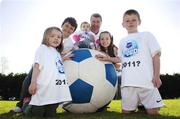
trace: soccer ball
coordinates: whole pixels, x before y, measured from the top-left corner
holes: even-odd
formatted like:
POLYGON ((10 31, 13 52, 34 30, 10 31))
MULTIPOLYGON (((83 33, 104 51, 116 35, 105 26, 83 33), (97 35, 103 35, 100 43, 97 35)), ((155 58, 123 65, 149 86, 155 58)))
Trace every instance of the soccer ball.
POLYGON ((117 86, 117 82, 118 80, 116 72, 114 65, 110 62, 106 62, 100 61, 94 57, 97 54, 104 54, 98 51, 84 48, 76 50, 75 50, 73 51, 74 57, 70 60, 66 60, 64 63, 65 68, 65 72, 70 88, 70 90, 72 98, 72 103, 63 106, 64 109, 70 112, 75 113, 90 113, 98 111, 107 106, 111 101, 114 97, 116 92, 117 86))

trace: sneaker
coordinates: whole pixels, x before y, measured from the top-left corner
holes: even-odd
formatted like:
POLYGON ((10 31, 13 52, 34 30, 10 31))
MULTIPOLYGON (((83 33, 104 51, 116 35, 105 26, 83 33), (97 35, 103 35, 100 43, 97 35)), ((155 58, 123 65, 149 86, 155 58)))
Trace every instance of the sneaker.
POLYGON ((23 103, 22 110, 24 112, 28 106, 31 99, 30 97, 26 97, 23 99, 23 103))
POLYGON ((22 111, 22 109, 21 108, 17 106, 18 107, 13 108, 15 109, 10 110, 10 112, 17 113, 23 112, 22 111))

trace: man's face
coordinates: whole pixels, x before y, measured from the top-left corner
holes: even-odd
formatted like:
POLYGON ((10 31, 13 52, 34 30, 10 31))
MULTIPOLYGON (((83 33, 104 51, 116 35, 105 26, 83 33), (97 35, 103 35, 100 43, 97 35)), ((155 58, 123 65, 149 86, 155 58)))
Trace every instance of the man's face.
POLYGON ((100 17, 91 17, 91 21, 90 19, 91 25, 91 29, 94 30, 99 30, 102 22, 100 17))

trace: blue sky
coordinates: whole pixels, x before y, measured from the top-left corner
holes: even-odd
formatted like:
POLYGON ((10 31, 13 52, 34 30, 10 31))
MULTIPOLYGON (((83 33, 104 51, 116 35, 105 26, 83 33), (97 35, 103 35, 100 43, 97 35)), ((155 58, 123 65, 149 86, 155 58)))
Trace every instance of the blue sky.
MULTIPOLYGON (((111 0, 106 0, 106 2, 99 1, 95 0, 88 1, 80 0, 0 0, 0 59, 5 58, 7 68, 5 69, 5 73, 13 72, 18 73, 28 72, 32 64, 34 58, 34 54, 37 48, 40 44, 42 40, 42 36, 45 29, 50 26, 56 26, 60 27, 63 20, 67 17, 71 16, 76 18, 79 24, 83 21, 89 21, 91 14, 97 12, 101 14, 103 18, 102 28, 100 29, 110 31, 114 37, 114 41, 117 46, 121 38, 126 35, 126 30, 121 26, 122 20, 122 16, 124 12, 128 9, 136 9, 140 13, 142 21, 139 31, 149 31, 153 33, 156 37, 162 49, 161 64, 161 73, 164 74, 168 73, 171 74, 180 72, 180 56, 178 52, 180 49, 180 36, 179 38, 180 30, 180 13, 179 15, 180 7, 180 0, 137 0, 139 1, 131 0, 111 0)), ((0 64, 0 72, 2 67, 0 64)))

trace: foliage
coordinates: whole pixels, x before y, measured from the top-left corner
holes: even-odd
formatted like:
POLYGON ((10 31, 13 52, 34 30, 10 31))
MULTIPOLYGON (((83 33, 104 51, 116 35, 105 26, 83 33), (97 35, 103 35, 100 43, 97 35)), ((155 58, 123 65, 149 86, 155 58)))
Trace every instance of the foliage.
POLYGON ((13 99, 16 98, 16 99, 19 98, 21 87, 22 83, 24 79, 27 74, 23 73, 24 74, 15 74, 11 73, 7 75, 7 76, 3 74, 0 74, 0 95, 3 100, 13 99))
MULTIPOLYGON (((1 74, 0 72, 0 100, 11 100, 15 99, 17 100, 19 99, 22 83, 24 79, 27 75, 26 73, 19 74, 15 74, 11 73, 7 75, 1 74)), ((180 74, 176 73, 172 75, 166 74, 165 75, 163 74, 160 76, 163 84, 160 88, 159 90, 163 99, 169 99, 180 98, 180 85, 179 87, 180 81, 180 74)), ((116 99, 120 99, 120 95, 118 95, 117 94, 116 99)), ((120 94, 120 89, 117 91, 119 91, 118 94, 120 94)))

